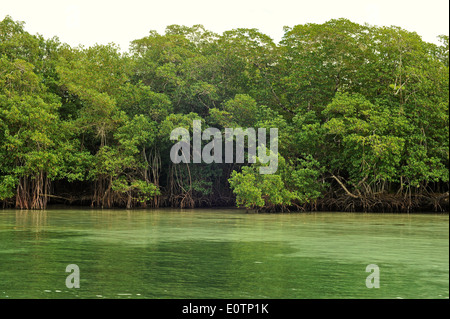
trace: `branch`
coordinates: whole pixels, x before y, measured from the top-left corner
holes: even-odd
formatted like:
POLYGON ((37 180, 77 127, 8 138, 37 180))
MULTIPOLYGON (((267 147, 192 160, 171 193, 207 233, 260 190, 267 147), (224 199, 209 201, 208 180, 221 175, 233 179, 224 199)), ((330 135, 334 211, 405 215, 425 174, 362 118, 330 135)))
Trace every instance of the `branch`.
POLYGON ((359 198, 359 196, 357 196, 351 193, 339 179, 334 175, 331 176, 340 184, 340 185, 346 193, 350 196, 354 198, 359 198))

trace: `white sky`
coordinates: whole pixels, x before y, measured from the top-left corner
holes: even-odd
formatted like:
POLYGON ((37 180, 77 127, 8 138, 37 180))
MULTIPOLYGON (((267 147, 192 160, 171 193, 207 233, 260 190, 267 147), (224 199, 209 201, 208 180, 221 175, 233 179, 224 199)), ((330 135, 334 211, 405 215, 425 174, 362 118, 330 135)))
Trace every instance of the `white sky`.
POLYGON ((107 0, 0 0, 0 20, 9 15, 15 20, 26 21, 25 29, 32 34, 40 33, 47 38, 57 36, 63 41, 73 46, 80 44, 87 46, 97 43, 102 44, 113 42, 120 45, 123 50, 127 50, 130 41, 146 36, 150 30, 156 30, 160 33, 164 33, 165 27, 172 24, 187 25, 202 24, 208 29, 218 33, 240 27, 255 28, 279 41, 283 35, 283 26, 291 26, 308 23, 322 23, 331 19, 344 17, 358 23, 368 23, 372 25, 397 25, 407 30, 417 32, 425 41, 437 43, 436 37, 441 34, 449 34, 449 0, 443 0, 278 0, 274 1, 262 0, 131 0, 124 1, 107 0))

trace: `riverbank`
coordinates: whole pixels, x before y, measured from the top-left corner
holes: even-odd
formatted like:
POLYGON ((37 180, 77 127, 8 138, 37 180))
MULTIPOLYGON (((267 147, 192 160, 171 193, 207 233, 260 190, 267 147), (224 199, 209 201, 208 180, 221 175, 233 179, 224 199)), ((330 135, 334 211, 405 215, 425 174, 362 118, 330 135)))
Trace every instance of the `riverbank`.
MULTIPOLYGON (((432 193, 427 196, 423 195, 406 196, 391 194, 375 194, 370 197, 354 197, 343 194, 337 195, 333 197, 321 198, 310 204, 300 205, 296 205, 288 207, 271 207, 255 209, 242 208, 250 213, 274 213, 287 212, 291 213, 300 212, 354 212, 395 213, 449 213, 449 192, 445 193, 432 193)), ((62 208, 66 209, 87 208, 124 209, 130 209, 124 206, 108 207, 98 207, 92 204, 92 200, 89 196, 79 200, 66 198, 57 196, 50 196, 47 208, 62 208)), ((234 199, 230 201, 219 201, 214 204, 205 205, 204 203, 198 203, 192 207, 183 207, 183 209, 234 209, 239 208, 229 202, 234 203, 234 199)), ((165 200, 158 200, 161 206, 155 207, 151 205, 142 205, 131 209, 142 210, 150 208, 155 209, 161 208, 176 209, 182 207, 170 206, 165 200)), ((13 202, 8 203, 4 202, 3 209, 14 208, 13 202)))

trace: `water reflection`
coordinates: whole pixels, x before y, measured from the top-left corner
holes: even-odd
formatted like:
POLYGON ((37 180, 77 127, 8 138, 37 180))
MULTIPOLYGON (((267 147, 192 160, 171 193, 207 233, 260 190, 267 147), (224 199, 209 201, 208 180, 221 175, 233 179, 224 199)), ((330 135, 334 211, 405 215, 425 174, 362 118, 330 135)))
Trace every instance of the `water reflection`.
POLYGON ((34 229, 34 230, 38 232, 42 230, 43 228, 47 226, 47 222, 48 214, 46 210, 38 211, 17 210, 15 214, 16 226, 18 228, 30 227, 34 229))
POLYGON ((14 230, 19 231, 17 235, 18 239, 28 239, 30 236, 30 232, 36 241, 42 240, 45 236, 43 233, 48 224, 48 214, 46 210, 39 211, 35 211, 17 210, 15 213, 15 223, 14 230))

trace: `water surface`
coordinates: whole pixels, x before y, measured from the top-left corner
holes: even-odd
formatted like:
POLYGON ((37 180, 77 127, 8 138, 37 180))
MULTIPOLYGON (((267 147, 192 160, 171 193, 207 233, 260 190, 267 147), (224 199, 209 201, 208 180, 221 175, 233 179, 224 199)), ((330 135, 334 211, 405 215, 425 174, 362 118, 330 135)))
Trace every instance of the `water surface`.
POLYGON ((369 214, 355 213, 248 214, 241 210, 122 210, 52 209, 39 212, 6 210, 0 211, 0 298, 262 298, 449 298, 449 214, 369 214), (66 287, 66 266, 70 264, 77 264, 80 270, 80 289, 66 287), (378 265, 380 272, 380 288, 366 288, 366 278, 371 274, 365 271, 368 264, 378 265))

